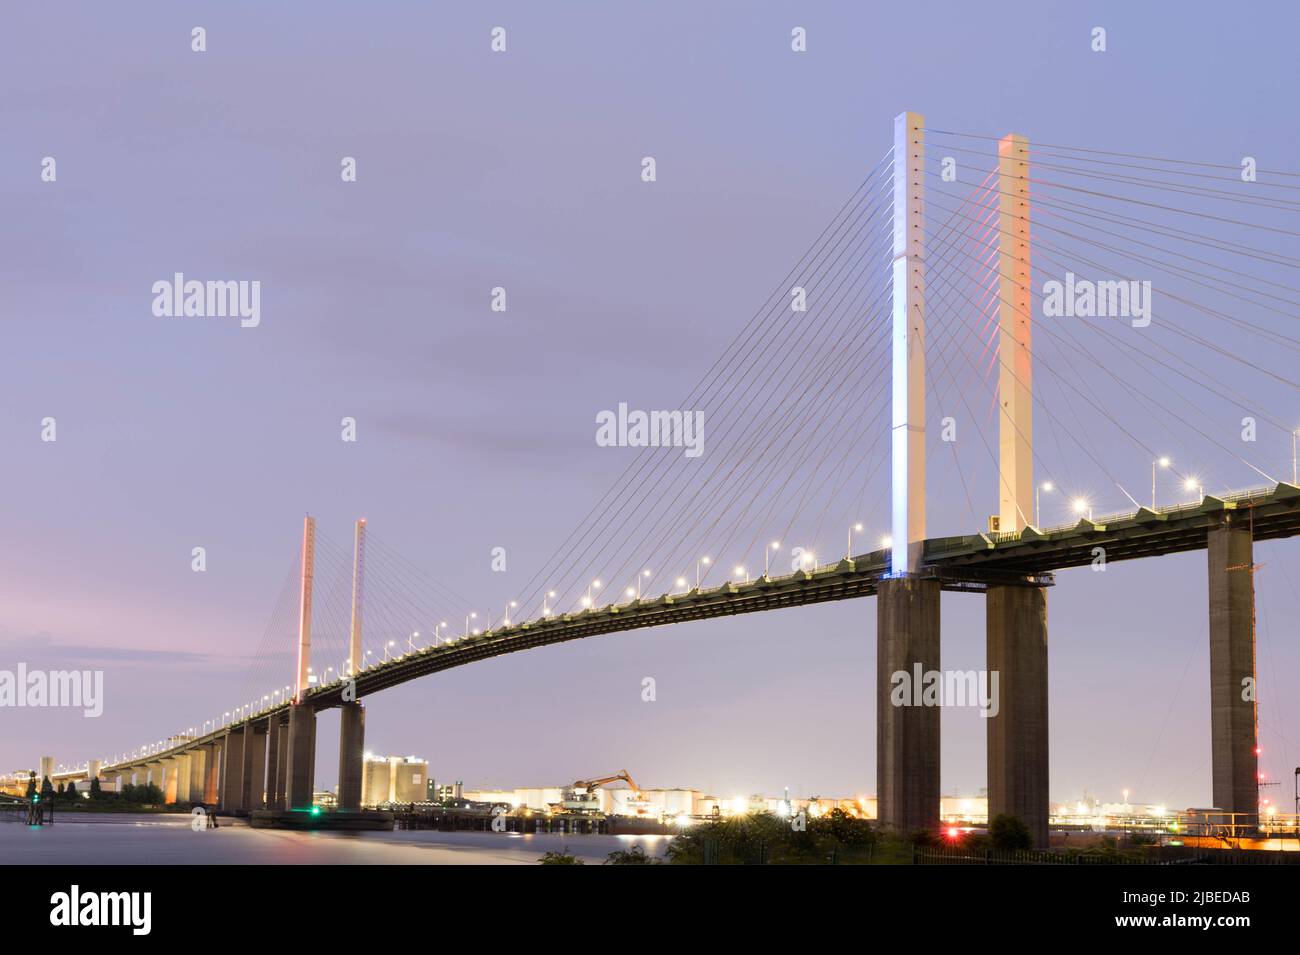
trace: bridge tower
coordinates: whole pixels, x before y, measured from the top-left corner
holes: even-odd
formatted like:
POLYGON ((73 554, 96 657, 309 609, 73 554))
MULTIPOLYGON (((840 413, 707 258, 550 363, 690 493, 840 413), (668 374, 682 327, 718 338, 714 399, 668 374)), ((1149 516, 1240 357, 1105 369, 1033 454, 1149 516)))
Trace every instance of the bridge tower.
POLYGON ((288 809, 310 809, 313 801, 316 722, 314 708, 306 701, 309 685, 315 526, 314 518, 307 515, 304 519, 302 545, 298 666, 287 732, 286 771, 286 801, 288 809))
MULTIPOLYGON (((359 810, 361 803, 364 753, 364 707, 358 699, 346 699, 341 705, 338 806, 340 810, 359 810)), ((355 679, 361 667, 361 646, 364 609, 364 566, 366 522, 364 518, 356 521, 354 539, 354 557, 348 678, 355 679)))
POLYGON ((940 582, 923 571, 923 546, 926 533, 925 504, 925 341, 924 118, 907 111, 895 117, 893 166, 892 437, 892 538, 891 573, 879 582, 877 601, 877 770, 878 816, 882 824, 902 831, 937 826, 940 812, 940 711, 937 706, 893 705, 894 674, 938 671, 940 659, 940 582))
MULTIPOLYGON (((1047 628, 1046 590, 1039 583, 1028 581, 988 586, 986 596, 986 638, 987 672, 998 676, 997 714, 986 719, 989 820, 1004 814, 1018 817, 1029 829, 1038 847, 1048 844, 1049 780, 1047 628)), ((1034 498, 1032 458, 1032 329, 1029 147, 1026 137, 1008 134, 999 141, 998 187, 999 269, 999 532, 1018 532, 1030 525, 1034 498)))

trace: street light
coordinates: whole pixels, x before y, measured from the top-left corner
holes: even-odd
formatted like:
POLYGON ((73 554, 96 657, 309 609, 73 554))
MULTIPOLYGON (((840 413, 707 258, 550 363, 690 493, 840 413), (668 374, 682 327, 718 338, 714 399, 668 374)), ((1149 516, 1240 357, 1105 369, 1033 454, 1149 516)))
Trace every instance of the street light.
POLYGON ((750 583, 749 576, 746 567, 738 565, 733 569, 737 577, 744 576, 746 585, 750 583))
POLYGON ((847 538, 846 561, 852 558, 852 537, 855 530, 859 532, 863 531, 863 525, 859 522, 850 526, 848 530, 847 538))
POLYGON ((1092 519, 1092 511, 1090 502, 1086 498, 1079 497, 1074 499, 1073 504, 1073 509, 1075 513, 1081 516, 1085 514, 1090 522, 1092 519))
POLYGON ((466 616, 465 623, 465 635, 467 638, 470 634, 470 621, 477 618, 477 612, 471 612, 466 616))
POLYGON ((1040 528, 1042 527, 1041 520, 1040 497, 1040 491, 1045 491, 1050 492, 1054 490, 1054 484, 1049 480, 1038 485, 1035 490, 1035 525, 1040 528))
POLYGON ((696 570, 696 590, 700 588, 701 579, 700 574, 700 569, 701 565, 708 567, 711 563, 711 558, 707 556, 697 559, 696 570))
POLYGON ((595 579, 589 586, 583 602, 583 606, 588 608, 593 606, 593 587, 599 592, 599 588, 602 586, 600 579, 595 579))
POLYGON ((503 619, 505 627, 511 625, 510 614, 510 609, 517 607, 517 602, 514 600, 510 600, 505 610, 503 619))
POLYGON ((781 550, 781 545, 779 541, 772 541, 764 550, 764 578, 769 579, 769 560, 771 553, 781 550))
POLYGON ((893 543, 891 535, 884 535, 881 539, 881 547, 886 550, 888 550, 892 548, 893 543))
POLYGON ((1197 502, 1202 501, 1204 496, 1203 491, 1203 487, 1199 480, 1195 476, 1186 478, 1184 484, 1184 488, 1189 491, 1197 491, 1197 502))
POLYGON ((682 577, 678 577, 676 580, 676 586, 684 590, 687 588, 687 582, 686 578, 682 577))
POLYGON ((1161 468, 1168 468, 1170 465, 1170 458, 1166 456, 1162 456, 1152 461, 1152 510, 1154 511, 1157 505, 1156 482, 1156 471, 1157 465, 1161 468))
POLYGON ((544 617, 549 617, 552 612, 549 606, 549 601, 555 598, 556 594, 554 590, 548 591, 544 597, 542 613, 544 617))

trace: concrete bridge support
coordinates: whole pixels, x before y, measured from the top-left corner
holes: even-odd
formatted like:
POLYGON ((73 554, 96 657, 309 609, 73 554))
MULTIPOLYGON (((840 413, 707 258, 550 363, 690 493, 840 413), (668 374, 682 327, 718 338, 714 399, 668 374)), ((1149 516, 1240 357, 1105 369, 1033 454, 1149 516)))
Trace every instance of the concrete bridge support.
POLYGON ((918 705, 921 687, 916 684, 925 672, 940 670, 940 584, 935 578, 895 577, 880 581, 877 598, 877 782, 879 822, 884 826, 903 831, 937 827, 940 817, 940 706, 918 705))
POLYGON ((266 748, 267 734, 258 732, 255 725, 249 724, 245 731, 240 798, 240 808, 250 810, 263 808, 265 786, 266 748))
POLYGON ((232 812, 241 807, 244 745, 246 731, 244 727, 228 730, 225 735, 221 763, 221 776, 219 805, 224 812, 232 812))
POLYGON ((1259 806, 1256 707, 1254 692, 1255 673, 1253 573, 1253 544, 1248 516, 1225 512, 1221 525, 1208 531, 1209 613, 1213 805, 1224 812, 1256 814, 1259 806))
POLYGON ((314 793, 314 767, 316 724, 316 713, 309 705, 296 703, 290 707, 290 716, 286 734, 288 738, 286 764, 286 807, 291 810, 308 809, 312 806, 314 793))
POLYGON ((191 801, 191 756, 187 753, 175 757, 174 764, 176 781, 175 792, 175 801, 183 804, 191 801))
POLYGON ((281 720, 277 713, 269 716, 266 740, 267 765, 265 786, 266 792, 266 809, 282 809, 284 805, 283 780, 282 768, 283 756, 281 749, 283 736, 281 720))
POLYGON ((217 806, 220 800, 220 764, 224 759, 224 750, 222 746, 214 743, 203 747, 203 802, 208 805, 217 806))
POLYGON ((988 815, 990 820, 1001 814, 1016 816, 1027 826, 1037 847, 1048 846, 1049 790, 1048 695, 1048 642, 1046 590, 1039 586, 989 586, 986 596, 986 624, 988 687, 992 696, 990 711, 997 714, 987 718, 988 815))
POLYGON ((364 752, 364 728, 365 710, 360 701, 342 703, 341 710, 339 764, 338 808, 344 810, 359 810, 361 805, 364 752))
POLYGON ((189 800, 194 803, 205 803, 205 775, 207 747, 200 747, 187 754, 189 762, 189 800))

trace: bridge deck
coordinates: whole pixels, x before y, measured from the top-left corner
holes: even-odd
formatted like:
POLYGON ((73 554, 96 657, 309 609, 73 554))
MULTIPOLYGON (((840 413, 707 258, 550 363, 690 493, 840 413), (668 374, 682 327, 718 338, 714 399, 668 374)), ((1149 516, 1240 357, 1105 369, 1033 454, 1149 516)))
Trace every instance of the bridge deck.
MULTIPOLYGON (((1104 547, 1107 563, 1206 548, 1207 533, 1229 510, 1248 514, 1255 540, 1296 536, 1300 531, 1300 487, 1283 484, 1218 497, 1206 497, 1198 504, 1155 510, 1146 509, 1044 530, 1032 528, 1016 533, 938 538, 925 542, 924 567, 949 590, 982 590, 990 584, 1050 584, 1053 571, 1092 563, 1094 547, 1104 547)), ((889 567, 889 552, 880 550, 848 560, 790 575, 646 599, 527 622, 425 648, 367 668, 355 677, 357 699, 428 674, 497 656, 603 634, 873 595, 889 567)), ((144 759, 103 766, 102 774, 137 769, 217 740, 231 728, 287 716, 288 704, 283 703, 144 759)), ((337 681, 311 689, 306 699, 317 710, 340 705, 345 682, 337 681)))

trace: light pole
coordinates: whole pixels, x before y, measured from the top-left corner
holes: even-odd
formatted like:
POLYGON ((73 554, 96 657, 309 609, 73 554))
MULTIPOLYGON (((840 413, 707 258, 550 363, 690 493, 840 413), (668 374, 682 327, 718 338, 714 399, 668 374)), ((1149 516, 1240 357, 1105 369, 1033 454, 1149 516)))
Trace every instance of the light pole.
POLYGON ((853 533, 855 530, 859 532, 863 531, 863 526, 860 522, 852 525, 848 529, 846 554, 845 559, 848 560, 852 558, 852 543, 853 533))
POLYGON ((414 652, 414 640, 419 636, 419 632, 415 631, 408 639, 408 651, 412 653, 414 652))
POLYGON ((696 589, 700 589, 701 579, 700 569, 702 565, 706 567, 710 565, 711 561, 711 557, 705 556, 697 559, 696 570, 696 589))
POLYGON ((682 577, 678 577, 676 580, 676 586, 684 591, 685 591, 688 585, 686 578, 682 577))
POLYGON ((1300 435, 1300 427, 1292 431, 1293 459, 1293 486, 1299 484, 1297 472, 1297 436, 1300 435))
POLYGON ((1073 508, 1075 513, 1081 516, 1086 514, 1088 520, 1092 521, 1092 510, 1090 502, 1081 497, 1073 500, 1073 508))
POLYGON ((477 612, 471 612, 466 616, 465 623, 465 637, 468 637, 470 633, 470 621, 477 618, 477 612))
POLYGON ((1202 485, 1196 477, 1188 477, 1184 483, 1185 489, 1189 491, 1195 490, 1198 494, 1196 499, 1198 503, 1202 501, 1204 497, 1202 485))
POLYGON ((441 641, 441 629, 447 626, 446 622, 442 620, 435 628, 435 638, 434 642, 435 646, 441 641))
POLYGON ((1053 482, 1047 481, 1038 485, 1035 490, 1035 527, 1042 528, 1041 519, 1040 492, 1043 491, 1051 492, 1054 488, 1053 482))
POLYGON ((511 600, 506 607, 503 619, 503 625, 508 626, 511 624, 510 613, 511 608, 517 607, 517 603, 515 600, 511 600))
POLYGON ((386 663, 389 658, 389 649, 395 645, 395 641, 390 640, 385 644, 384 655, 384 662, 386 663))
POLYGON ((746 567, 737 565, 734 569, 734 571, 737 577, 744 576, 746 585, 750 583, 750 579, 746 567))
POLYGON ((772 541, 764 550, 764 578, 767 579, 770 577, 769 570, 769 559, 772 552, 780 551, 780 541, 772 541))
POLYGON ((583 601, 583 605, 588 608, 592 607, 594 603, 593 592, 594 587, 598 593, 601 586, 601 580, 595 579, 589 586, 583 601))
POLYGON ((549 601, 555 598, 556 594, 554 590, 548 591, 544 597, 542 613, 544 617, 549 617, 552 611, 549 606, 549 601))
POLYGON ((1152 461, 1152 510, 1154 511, 1157 505, 1156 480, 1156 471, 1157 465, 1162 468, 1168 468, 1171 462, 1167 456, 1162 456, 1152 461))

